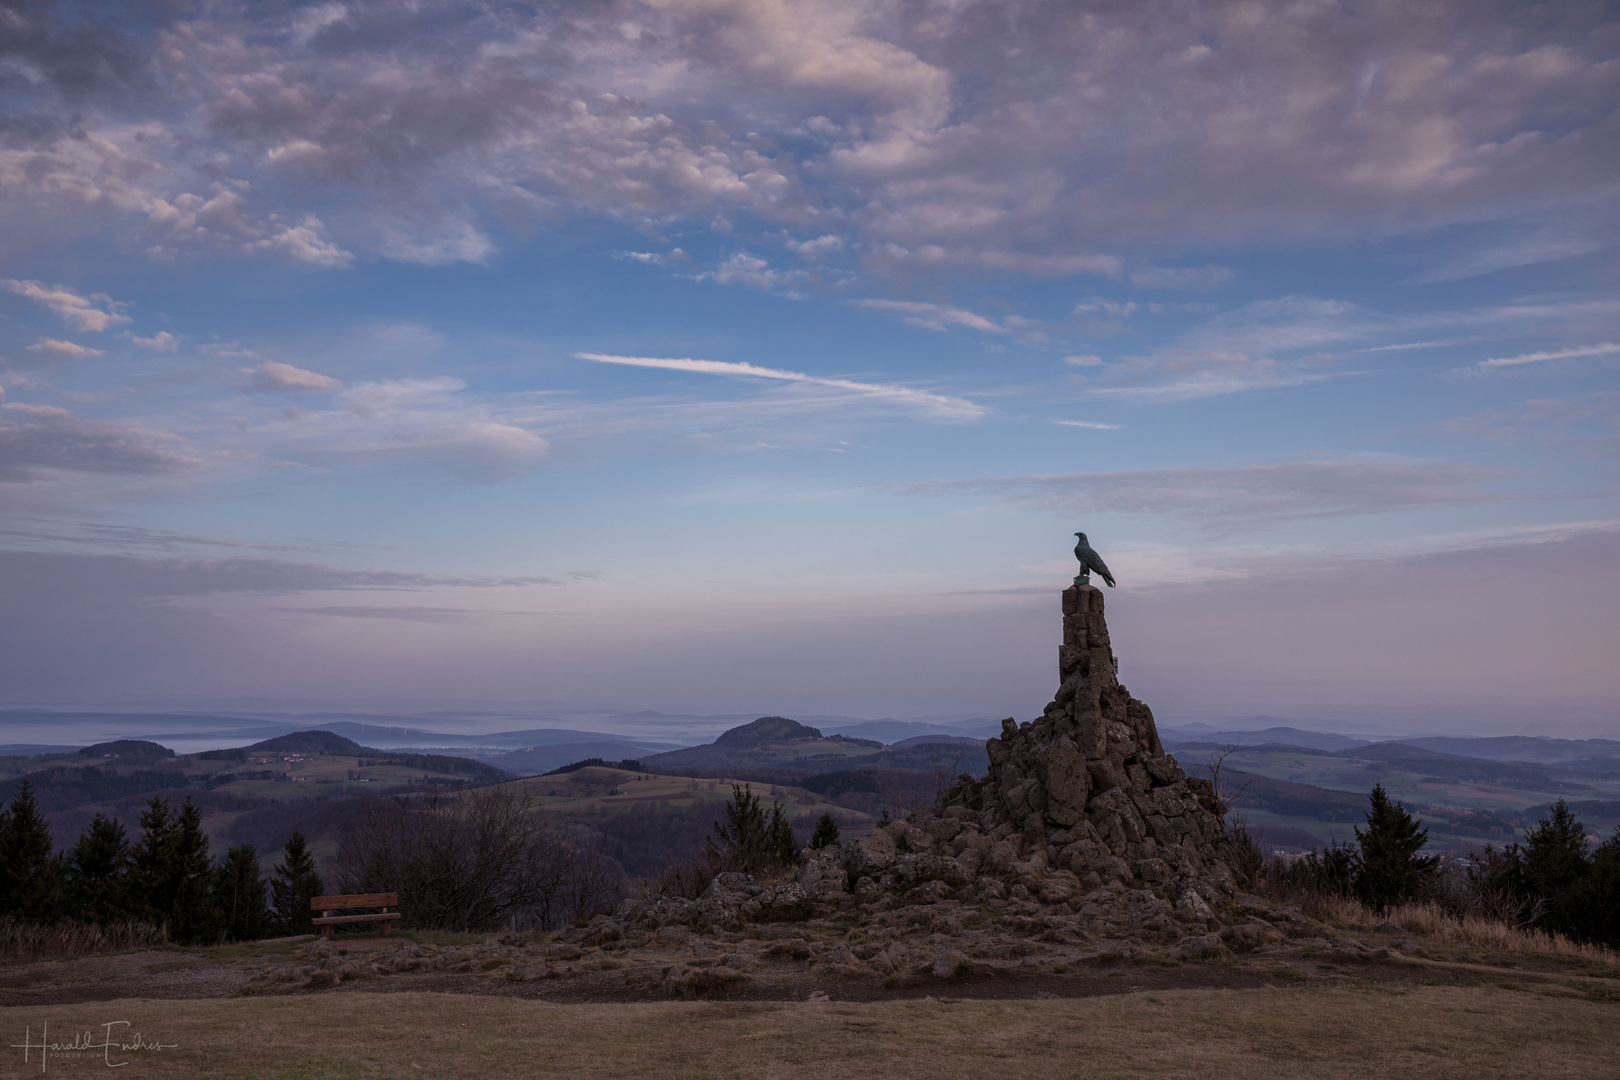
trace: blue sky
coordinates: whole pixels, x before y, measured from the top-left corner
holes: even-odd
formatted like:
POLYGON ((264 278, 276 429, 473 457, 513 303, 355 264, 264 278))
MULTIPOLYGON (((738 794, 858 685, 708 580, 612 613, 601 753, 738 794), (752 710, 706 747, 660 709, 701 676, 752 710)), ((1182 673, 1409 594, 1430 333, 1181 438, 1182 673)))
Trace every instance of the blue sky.
POLYGON ((1085 528, 1120 580, 1110 608, 1124 678, 1164 719, 1270 714, 1423 729, 1619 735, 1620 509, 1618 505, 1620 25, 1610 5, 883 3, 662 0, 527 6, 427 3, 56 5, 22 10, 0 63, 0 388, 0 701, 132 704, 595 701, 671 711, 986 715, 1033 714, 1055 686, 1056 593, 1072 574, 1071 533, 1085 528))

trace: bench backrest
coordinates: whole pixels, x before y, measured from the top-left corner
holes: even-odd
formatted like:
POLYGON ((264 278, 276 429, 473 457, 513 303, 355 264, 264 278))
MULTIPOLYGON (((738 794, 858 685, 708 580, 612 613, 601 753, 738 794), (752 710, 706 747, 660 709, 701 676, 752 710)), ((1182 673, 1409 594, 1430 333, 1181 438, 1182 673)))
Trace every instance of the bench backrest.
POLYGON ((376 893, 314 897, 310 902, 311 910, 335 910, 356 908, 398 906, 398 893, 376 893))

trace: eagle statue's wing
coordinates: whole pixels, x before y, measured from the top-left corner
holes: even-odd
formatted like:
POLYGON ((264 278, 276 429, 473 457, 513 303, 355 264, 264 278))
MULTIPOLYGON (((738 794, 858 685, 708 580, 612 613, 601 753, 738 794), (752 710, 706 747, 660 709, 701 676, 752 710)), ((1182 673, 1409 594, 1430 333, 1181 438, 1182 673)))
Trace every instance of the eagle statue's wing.
POLYGON ((1105 563, 1094 550, 1087 546, 1084 550, 1083 563, 1087 568, 1095 572, 1111 587, 1115 587, 1115 582, 1105 563))

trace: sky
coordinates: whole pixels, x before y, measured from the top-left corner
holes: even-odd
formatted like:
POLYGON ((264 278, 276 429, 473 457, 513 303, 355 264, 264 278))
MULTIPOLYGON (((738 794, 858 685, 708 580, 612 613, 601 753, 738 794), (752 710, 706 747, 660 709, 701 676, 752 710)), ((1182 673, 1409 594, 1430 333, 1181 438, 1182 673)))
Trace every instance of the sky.
POLYGON ((1073 532, 1084 529, 1119 581, 1106 597, 1122 679, 1166 721, 1256 715, 1430 731, 1620 737, 1620 12, 1610 3, 720 0, 60 3, 0 5, 0 705, 179 707, 582 702, 673 712, 1032 717, 1055 690, 1060 591, 1074 575, 1073 532))

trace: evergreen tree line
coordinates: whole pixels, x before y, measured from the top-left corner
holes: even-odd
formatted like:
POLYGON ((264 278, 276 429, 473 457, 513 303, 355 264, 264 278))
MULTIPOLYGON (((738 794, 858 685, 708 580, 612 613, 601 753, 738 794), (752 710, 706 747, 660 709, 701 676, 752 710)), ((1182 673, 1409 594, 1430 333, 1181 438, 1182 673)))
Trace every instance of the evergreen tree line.
POLYGON ((188 798, 179 808, 154 795, 139 818, 140 834, 130 839, 123 824, 98 813, 71 849, 55 853, 50 832, 31 785, 24 781, 0 815, 0 915, 38 924, 74 920, 101 925, 130 920, 164 928, 170 941, 183 944, 211 944, 310 931, 309 899, 324 892, 303 837, 295 832, 268 883, 262 878, 257 851, 249 844, 232 845, 217 863, 210 857, 209 840, 201 825, 201 810, 188 798))
POLYGON ((1355 827, 1356 843, 1335 844, 1291 863, 1271 862, 1267 871, 1273 883, 1287 889, 1303 889, 1354 897, 1379 913, 1407 900, 1433 900, 1454 914, 1476 915, 1557 933, 1578 941, 1620 946, 1620 830, 1594 848, 1586 840, 1586 829, 1560 798, 1549 815, 1524 833, 1524 841, 1499 848, 1489 845, 1455 861, 1421 854, 1429 831, 1378 785, 1372 790, 1365 828, 1355 827))

